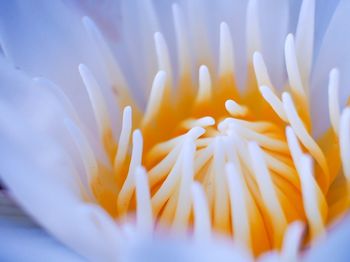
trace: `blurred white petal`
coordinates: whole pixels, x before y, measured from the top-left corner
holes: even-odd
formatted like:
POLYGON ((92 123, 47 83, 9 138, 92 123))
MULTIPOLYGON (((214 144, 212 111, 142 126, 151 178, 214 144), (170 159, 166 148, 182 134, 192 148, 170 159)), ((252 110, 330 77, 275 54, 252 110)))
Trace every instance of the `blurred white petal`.
POLYGON ((84 194, 79 177, 76 172, 75 168, 70 161, 67 148, 63 150, 64 144, 61 131, 55 129, 60 129, 60 123, 64 114, 53 97, 44 92, 30 92, 30 81, 26 76, 19 72, 7 70, 4 64, 0 73, 0 77, 4 86, 0 103, 0 157, 0 176, 2 180, 12 193, 15 200, 37 221, 60 240, 72 247, 76 250, 88 257, 104 257, 108 258, 115 257, 118 252, 118 235, 117 226, 104 211, 94 204, 85 203, 83 198, 84 194))
POLYGON ((24 212, 14 205, 14 203, 2 192, 0 192, 0 247, 0 261, 38 261, 39 257, 41 260, 78 262, 84 260, 72 251, 65 247, 46 232, 35 224, 24 212))
POLYGON ((338 5, 333 15, 328 28, 325 34, 319 51, 319 55, 315 62, 315 67, 313 71, 312 88, 311 86, 310 97, 316 99, 311 99, 311 104, 313 123, 316 136, 322 134, 329 125, 328 109, 326 105, 328 97, 327 98, 328 76, 332 68, 338 68, 340 73, 340 88, 339 92, 340 98, 340 103, 342 107, 345 105, 346 101, 350 94, 350 76, 348 73, 350 69, 350 54, 349 50, 350 42, 350 34, 349 19, 348 15, 350 11, 350 2, 345 0, 340 0, 338 5))
POLYGON ((345 262, 349 261, 350 257, 349 243, 350 239, 350 217, 348 216, 341 221, 339 221, 329 229, 329 233, 327 238, 315 243, 306 253, 303 258, 303 261, 310 262, 334 261, 341 262, 345 262))
POLYGON ((0 10, 0 43, 7 59, 16 67, 26 72, 32 77, 44 77, 51 80, 62 88, 75 104, 79 105, 77 109, 85 123, 91 123, 91 119, 88 116, 92 113, 87 94, 78 73, 78 64, 83 63, 89 66, 100 81, 105 81, 105 77, 95 48, 82 24, 80 15, 72 10, 59 1, 36 1, 31 3, 24 1, 13 1, 9 2, 2 2, 0 10))
POLYGON ((285 38, 288 32, 289 14, 288 0, 277 1, 271 0, 265 0, 263 1, 259 1, 259 19, 261 27, 262 47, 262 52, 271 77, 272 82, 276 87, 281 88, 284 86, 286 79, 286 75, 283 56, 284 52, 284 44, 285 38))

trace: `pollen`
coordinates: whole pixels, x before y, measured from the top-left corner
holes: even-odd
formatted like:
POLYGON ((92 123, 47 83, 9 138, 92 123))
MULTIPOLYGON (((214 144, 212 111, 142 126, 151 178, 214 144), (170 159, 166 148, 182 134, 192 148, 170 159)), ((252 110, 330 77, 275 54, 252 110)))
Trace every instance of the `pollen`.
MULTIPOLYGON (((111 53, 98 30, 91 20, 85 17, 84 24, 100 48, 103 56, 112 70, 116 84, 117 102, 123 110, 120 134, 116 139, 112 136, 111 118, 106 107, 99 85, 92 72, 83 64, 79 69, 93 107, 100 138, 108 164, 96 158, 86 140, 75 126, 69 127, 84 158, 84 166, 88 174, 89 194, 100 205, 120 224, 134 223, 141 232, 152 234, 158 230, 168 230, 177 234, 188 234, 195 238, 204 239, 220 233, 249 248, 256 255, 274 249, 281 250, 285 245, 291 250, 299 245, 312 245, 314 240, 324 236, 328 225, 343 215, 348 207, 348 187, 350 178, 349 155, 350 110, 346 108, 341 115, 338 98, 339 74, 337 68, 331 71, 329 77, 329 115, 332 125, 318 140, 313 137, 308 91, 304 83, 298 66, 294 36, 290 34, 286 37, 285 50, 286 66, 289 82, 282 91, 275 89, 271 82, 262 53, 254 52, 248 69, 246 85, 242 92, 237 86, 233 58, 233 43, 229 28, 225 22, 220 24, 218 68, 209 63, 198 64, 196 78, 191 75, 184 45, 178 44, 179 75, 174 75, 171 65, 168 46, 162 34, 156 32, 154 40, 159 70, 155 75, 145 108, 140 108, 134 100, 111 53), (289 239, 291 224, 298 233, 294 242, 289 239)), ((175 5, 173 9, 177 36, 180 44, 182 37, 181 10, 175 5)))

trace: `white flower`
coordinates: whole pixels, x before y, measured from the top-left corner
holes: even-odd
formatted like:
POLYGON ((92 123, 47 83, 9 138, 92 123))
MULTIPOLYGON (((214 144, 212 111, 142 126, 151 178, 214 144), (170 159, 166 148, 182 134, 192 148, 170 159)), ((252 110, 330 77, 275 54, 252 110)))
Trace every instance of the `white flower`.
POLYGON ((214 259, 267 260, 295 261, 305 254, 306 259, 316 259, 323 240, 334 246, 329 229, 336 221, 342 221, 349 205, 350 157, 350 111, 345 105, 349 95, 349 63, 347 15, 350 5, 347 1, 326 2, 311 0, 302 1, 300 6, 293 1, 264 0, 203 2, 197 1, 161 2, 139 1, 105 2, 99 6, 86 6, 71 2, 3 3, 0 13, 0 69, 1 89, 0 118, 1 178, 18 204, 52 235, 84 257, 93 260, 141 260, 147 256, 156 260, 159 252, 164 252, 176 259, 210 260, 214 259), (115 24, 106 14, 117 15, 115 24), (93 18, 82 15, 89 11, 93 18))

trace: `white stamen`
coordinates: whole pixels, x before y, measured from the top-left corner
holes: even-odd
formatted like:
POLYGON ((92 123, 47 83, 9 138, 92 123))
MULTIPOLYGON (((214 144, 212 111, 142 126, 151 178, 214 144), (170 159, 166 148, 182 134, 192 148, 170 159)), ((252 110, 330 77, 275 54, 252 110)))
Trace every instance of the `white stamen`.
POLYGON ((204 147, 206 147, 212 143, 215 138, 213 137, 205 137, 207 138, 202 138, 198 139, 195 141, 197 148, 204 147))
POLYGON ((183 127, 189 129, 195 127, 206 127, 213 126, 215 123, 215 119, 209 116, 208 116, 197 119, 189 119, 185 120, 182 124, 183 127))
POLYGON ((251 245, 250 226, 249 224, 250 222, 248 210, 245 194, 246 187, 241 171, 235 164, 229 162, 226 166, 226 175, 228 186, 230 199, 231 209, 231 215, 232 225, 234 229, 234 239, 238 242, 243 243, 248 249, 251 245))
POLYGON ((191 200, 191 186, 193 182, 194 172, 194 165, 195 145, 193 141, 187 140, 184 145, 182 157, 182 162, 181 177, 179 193, 178 201, 176 209, 173 223, 173 227, 178 231, 184 231, 187 227, 190 214, 192 201, 191 200))
POLYGON ((275 151, 283 153, 288 153, 289 151, 288 146, 285 141, 278 139, 269 137, 263 134, 258 133, 241 125, 240 125, 234 124, 236 125, 230 125, 231 129, 235 130, 240 136, 245 138, 249 141, 254 141, 258 143, 261 147, 275 151))
POLYGON ((144 126, 150 123, 152 119, 158 112, 162 104, 163 95, 164 93, 166 81, 166 73, 163 71, 159 71, 156 75, 153 82, 151 91, 146 110, 142 121, 142 125, 144 126))
POLYGON ((225 172, 225 150, 223 142, 221 137, 216 137, 215 140, 213 160, 214 184, 215 189, 214 212, 214 222, 213 220, 214 225, 221 229, 225 229, 226 226, 229 225, 229 211, 228 213, 229 208, 227 187, 224 176, 225 172))
POLYGON ((247 49, 248 61, 251 62, 253 55, 255 51, 261 51, 261 38, 260 33, 259 22, 258 1, 256 0, 249 0, 247 8, 247 20, 246 25, 247 45, 247 49))
POLYGON ((84 166, 86 177, 87 175, 87 179, 88 180, 84 181, 86 187, 90 189, 90 188, 89 184, 92 178, 98 174, 98 166, 96 158, 93 150, 84 134, 74 122, 67 118, 64 120, 65 126, 66 126, 74 141, 80 154, 80 156, 84 166))
POLYGON ((133 132, 133 143, 131 159, 130 161, 128 173, 126 179, 118 196, 118 210, 122 215, 127 210, 129 203, 130 200, 132 196, 135 181, 134 180, 135 171, 136 167, 141 166, 143 147, 143 141, 141 132, 138 129, 133 132))
POLYGON ((223 132, 228 128, 230 124, 238 124, 243 126, 246 128, 251 129, 257 132, 262 132, 267 131, 271 129, 275 129, 276 127, 275 125, 270 122, 264 121, 253 122, 240 119, 227 117, 218 124, 218 130, 223 132))
MULTIPOLYGON (((156 214, 162 206, 169 198, 175 189, 175 185, 178 181, 181 171, 181 161, 184 150, 183 149, 183 143, 181 143, 178 145, 182 148, 179 154, 177 159, 170 172, 167 176, 161 187, 158 190, 152 198, 152 205, 154 208, 156 214)), ((183 142, 189 141, 194 141, 206 131, 200 127, 194 127, 185 134, 183 142)), ((169 166, 164 164, 164 165, 158 167, 158 171, 160 175, 157 174, 153 168, 150 172, 150 183, 151 185, 161 177, 163 177, 168 173, 163 173, 159 172, 159 169, 165 169, 169 166)), ((173 157, 176 157, 175 152, 171 159, 169 158, 168 164, 173 161, 173 157)))
POLYGON ((181 148, 181 144, 180 144, 174 148, 167 156, 149 171, 149 177, 151 186, 152 186, 158 182, 164 177, 166 176, 169 171, 170 171, 177 159, 181 148))
POLYGON ((205 133, 205 129, 201 127, 194 127, 186 133, 186 136, 192 140, 196 140, 197 139, 205 133))
POLYGON ((303 152, 304 151, 302 151, 297 138, 293 130, 289 125, 286 129, 286 135, 288 144, 291 154, 294 163, 298 171, 299 167, 299 158, 302 156, 303 152))
POLYGON ((201 65, 199 71, 199 86, 197 95, 196 100, 197 103, 201 103, 210 100, 212 91, 211 88, 211 79, 210 74, 208 69, 205 65, 201 65))
POLYGON ((194 234, 195 238, 201 241, 209 238, 211 234, 211 225, 209 211, 205 193, 201 186, 199 182, 193 182, 192 187, 192 194, 194 214, 194 234))
POLYGON ((153 228, 153 219, 151 201, 150 191, 147 179, 147 175, 146 170, 142 167, 137 167, 135 173, 136 195, 136 215, 137 225, 140 231, 147 235, 152 234, 153 228))
POLYGON ((323 207, 327 206, 324 197, 315 180, 313 176, 313 165, 311 157, 303 153, 299 143, 295 134, 292 128, 287 127, 286 131, 287 139, 289 146, 291 150, 291 155, 295 166, 298 172, 299 177, 300 181, 304 208, 306 216, 310 226, 312 239, 313 238, 324 232, 324 227, 322 215, 320 209, 323 207))
POLYGON ((297 136, 305 147, 309 150, 310 154, 314 157, 321 167, 327 178, 328 178, 328 168, 326 160, 324 155, 322 151, 307 131, 295 108, 293 101, 291 97, 288 93, 284 92, 282 96, 283 105, 288 119, 291 125, 297 136))
POLYGON ((181 136, 176 137, 157 144, 151 148, 147 154, 147 158, 149 159, 154 158, 158 158, 171 152, 173 148, 174 148, 184 140, 185 135, 181 135, 181 136))
POLYGON ((258 145, 254 142, 249 142, 248 146, 253 166, 254 174, 256 180, 263 200, 270 214, 270 218, 272 223, 274 224, 274 229, 278 232, 274 232, 278 237, 282 235, 287 223, 282 207, 278 199, 277 193, 270 173, 265 163, 262 151, 258 145))
POLYGON ((213 153, 213 148, 212 144, 209 144, 208 146, 203 149, 199 150, 196 152, 195 165, 195 173, 199 172, 199 171, 211 157, 213 153))
POLYGON ((101 138, 105 135, 106 130, 110 129, 110 120, 103 95, 101 92, 101 89, 92 73, 90 71, 84 64, 79 64, 79 71, 83 81, 86 88, 94 111, 95 117, 97 124, 99 133, 101 138))
POLYGON ((302 222, 296 221, 289 225, 286 231, 283 242, 281 254, 282 261, 291 262, 300 260, 299 253, 302 243, 302 239, 305 227, 302 222))
POLYGON ((164 181, 161 186, 158 190, 153 196, 152 199, 152 203, 153 209, 155 216, 160 210, 160 209, 163 205, 173 194, 176 188, 175 186, 178 182, 181 171, 181 157, 182 159, 183 150, 182 150, 171 170, 164 181))
POLYGON ((229 114, 234 117, 241 117, 245 116, 248 112, 248 111, 247 107, 239 105, 239 104, 234 101, 230 99, 225 102, 225 107, 229 114))
POLYGON ((124 161, 128 151, 130 138, 132 127, 132 107, 128 106, 124 108, 123 114, 122 127, 120 135, 118 142, 118 147, 114 163, 114 167, 119 167, 124 161))
POLYGON ((257 80, 259 86, 268 86, 272 88, 273 86, 269 77, 269 76, 265 62, 262 55, 258 52, 254 52, 253 58, 253 62, 255 73, 257 80))
POLYGON ((173 15, 177 47, 178 52, 179 68, 179 73, 181 76, 189 72, 190 72, 190 63, 188 34, 184 18, 184 16, 183 12, 178 3, 174 3, 172 6, 173 15))
POLYGON ((296 174, 294 168, 270 154, 270 152, 264 152, 264 158, 269 169, 270 169, 286 179, 293 184, 297 188, 299 187, 299 183, 298 178, 294 175, 296 174))
POLYGON ((158 65, 158 69, 166 72, 167 76, 167 78, 166 85, 170 87, 171 87, 173 83, 172 74, 172 70, 169 53, 167 44, 163 36, 159 31, 154 34, 154 38, 156 49, 158 65))
POLYGON ((314 238, 319 235, 324 233, 325 229, 323 219, 321 212, 322 204, 323 206, 327 205, 319 188, 313 176, 313 169, 312 158, 309 156, 304 154, 299 161, 300 161, 300 171, 299 176, 300 178, 302 191, 304 208, 306 216, 310 225, 311 237, 314 238))
POLYGON ((343 170, 348 182, 350 182, 350 108, 346 108, 342 113, 340 121, 339 135, 339 139, 341 158, 342 160, 343 170))
POLYGON ((300 69, 300 73, 304 87, 307 87, 310 73, 312 65, 312 61, 314 44, 314 39, 315 7, 315 0, 306 0, 302 2, 300 10, 298 23, 296 32, 296 36, 295 40, 298 65, 300 69))
POLYGON ((261 86, 259 89, 264 99, 269 103, 271 107, 274 111, 283 121, 288 122, 288 120, 284 110, 283 105, 281 101, 268 86, 261 86))
POLYGON ((328 97, 329 111, 330 115, 330 119, 332 126, 333 129, 336 135, 338 135, 339 129, 340 114, 339 97, 338 93, 339 89, 339 71, 336 69, 332 69, 329 76, 328 97))
POLYGON ((232 37, 228 25, 224 22, 223 21, 220 25, 220 42, 219 53, 220 51, 219 58, 219 67, 218 71, 220 76, 227 74, 232 74, 234 71, 234 55, 232 37))
POLYGON ((285 55, 286 67, 288 75, 290 85, 293 92, 294 93, 299 97, 305 99, 306 94, 303 86, 301 78, 297 59, 296 55, 294 38, 292 34, 288 34, 285 44, 285 55))

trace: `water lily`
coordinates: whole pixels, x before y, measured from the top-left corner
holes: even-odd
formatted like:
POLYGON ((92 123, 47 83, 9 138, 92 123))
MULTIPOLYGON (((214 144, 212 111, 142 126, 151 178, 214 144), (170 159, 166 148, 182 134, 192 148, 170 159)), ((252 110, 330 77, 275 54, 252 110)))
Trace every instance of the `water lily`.
POLYGON ((0 13, 0 69, 1 89, 0 118, 1 178, 11 197, 36 221, 61 243, 89 260, 99 260, 165 259, 169 257, 202 261, 214 259, 294 261, 300 259, 319 259, 324 245, 337 250, 337 241, 346 241, 338 231, 349 229, 345 216, 349 207, 350 155, 350 111, 347 107, 349 92, 349 63, 347 15, 350 10, 348 1, 327 1, 304 0, 299 4, 294 1, 203 1, 156 2, 141 1, 103 2, 104 3, 45 1, 38 3, 15 2, 3 3, 0 13))

